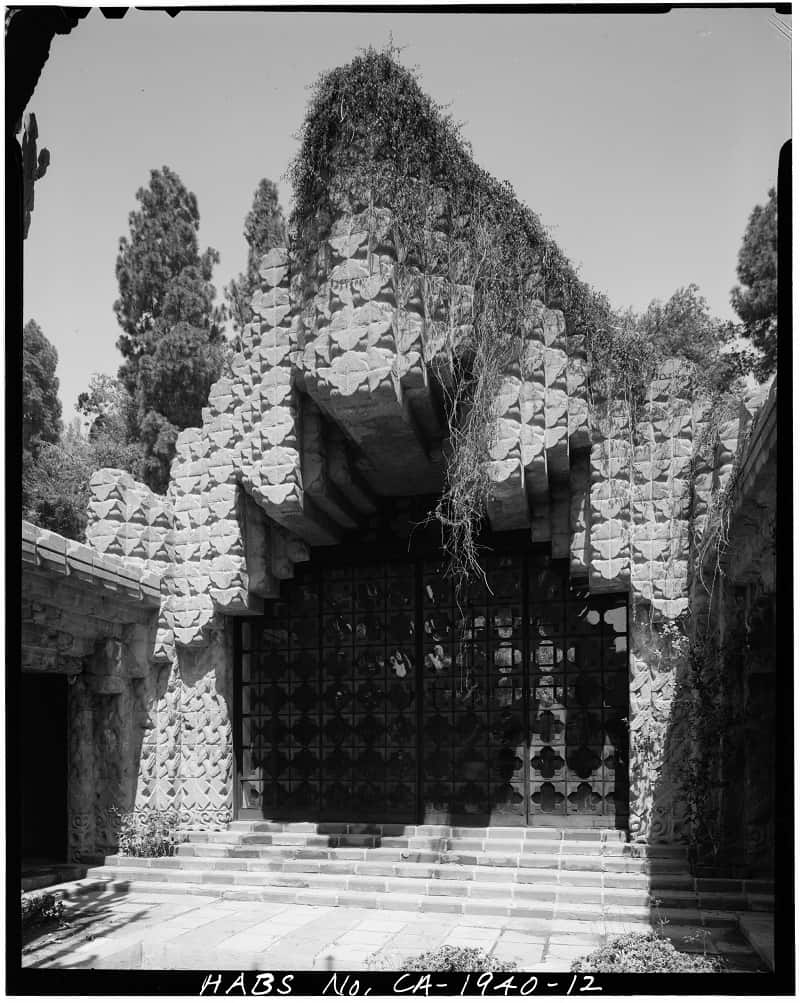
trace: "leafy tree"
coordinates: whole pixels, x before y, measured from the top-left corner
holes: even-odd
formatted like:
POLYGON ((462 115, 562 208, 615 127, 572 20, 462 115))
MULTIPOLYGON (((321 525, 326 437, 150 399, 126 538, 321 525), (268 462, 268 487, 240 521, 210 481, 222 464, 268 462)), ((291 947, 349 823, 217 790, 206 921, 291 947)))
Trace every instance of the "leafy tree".
POLYGON ((246 274, 240 273, 224 290, 234 331, 241 333, 252 318, 250 303, 253 294, 259 287, 258 271, 261 258, 272 248, 285 245, 287 238, 286 224, 282 208, 279 202, 277 186, 270 180, 265 178, 260 181, 254 196, 253 203, 244 223, 244 234, 248 247, 247 269, 246 274))
POLYGON ((22 433, 23 456, 35 456, 43 442, 57 442, 61 430, 61 404, 58 397, 59 381, 55 374, 58 360, 57 352, 34 320, 29 320, 23 331, 22 397, 23 407, 22 433))
POLYGON ((89 443, 80 436, 79 428, 73 422, 60 441, 45 444, 36 459, 23 469, 23 517, 37 525, 76 540, 83 539, 87 518, 86 508, 89 494, 89 480, 94 469, 89 443))
POLYGON ((141 460, 141 446, 122 442, 102 430, 91 439, 81 434, 80 419, 76 417, 57 442, 44 442, 35 458, 23 467, 23 517, 41 527, 79 541, 83 541, 87 520, 87 511, 90 495, 90 480, 94 471, 103 467, 111 467, 134 471, 141 460))
POLYGON ((710 316, 708 304, 695 283, 675 291, 666 302, 652 301, 638 320, 642 333, 652 341, 666 357, 681 357, 703 366, 716 357, 722 340, 720 323, 710 316))
POLYGON ((133 400, 120 379, 101 373, 93 373, 90 379, 89 389, 79 395, 76 410, 90 420, 89 431, 89 439, 95 439, 105 433, 122 444, 136 436, 136 418, 133 400))
POLYGON ((199 213, 196 198, 169 167, 151 171, 150 186, 136 192, 140 208, 129 215, 130 238, 121 237, 116 269, 120 295, 113 307, 123 332, 117 344, 125 360, 118 375, 135 408, 134 432, 144 451, 141 475, 153 490, 165 491, 177 433, 184 428, 199 424, 210 386, 218 378, 222 360, 221 313, 213 304, 215 293, 211 280, 213 265, 219 261, 219 254, 210 247, 200 254, 198 246, 199 213))
POLYGON ((175 441, 180 430, 200 424, 202 408, 207 404, 210 387, 219 376, 222 364, 223 344, 219 342, 209 344, 202 329, 180 321, 156 343, 153 353, 142 357, 140 364, 140 384, 148 389, 146 394, 140 394, 140 432, 144 453, 141 478, 156 490, 166 489, 171 461, 175 451, 175 441))
POLYGON ((129 214, 130 239, 123 236, 120 240, 116 269, 120 295, 113 308, 124 333, 117 345, 125 358, 133 362, 150 350, 154 331, 159 321, 170 325, 182 320, 207 329, 211 327, 214 289, 210 282, 213 265, 219 261, 218 252, 208 247, 201 257, 198 247, 199 212, 195 195, 187 190, 176 173, 166 166, 160 170, 152 170, 149 188, 139 188, 136 196, 141 208, 129 214))
POLYGON ((767 204, 756 206, 751 212, 738 256, 737 275, 741 284, 732 290, 731 303, 743 323, 744 333, 762 354, 755 372, 761 380, 766 379, 776 371, 778 330, 777 315, 777 197, 775 187, 768 191, 767 204))
POLYGON ((753 364, 744 353, 734 351, 731 347, 738 331, 732 323, 719 320, 710 314, 708 304, 695 283, 675 291, 665 303, 655 299, 635 321, 640 336, 657 350, 658 355, 665 358, 683 358, 697 367, 699 377, 709 385, 709 389, 726 389, 753 364))

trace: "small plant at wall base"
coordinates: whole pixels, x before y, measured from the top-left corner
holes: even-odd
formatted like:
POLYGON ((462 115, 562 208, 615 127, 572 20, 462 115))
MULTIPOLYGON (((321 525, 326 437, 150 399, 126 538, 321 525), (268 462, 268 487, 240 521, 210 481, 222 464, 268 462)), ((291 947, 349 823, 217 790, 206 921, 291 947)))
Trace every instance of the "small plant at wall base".
POLYGON ((118 851, 120 855, 136 857, 161 857, 173 855, 177 844, 180 840, 177 834, 178 816, 174 810, 164 811, 153 809, 123 813, 116 809, 111 809, 118 822, 118 851))
MULTIPOLYGON (((519 970, 514 962, 503 961, 491 953, 477 947, 463 947, 452 945, 442 945, 436 949, 407 957, 398 963, 391 962, 392 967, 387 970, 402 971, 445 972, 510 972, 519 970)), ((376 954, 369 959, 369 968, 386 970, 390 962, 376 954)))
POLYGON ((44 892, 22 893, 21 900, 21 912, 23 928, 54 921, 60 921, 63 915, 64 909, 63 901, 52 893, 44 892))
POLYGON ((615 938, 602 947, 572 963, 571 971, 575 972, 596 973, 712 973, 721 971, 721 964, 717 959, 678 951, 668 939, 654 932, 640 934, 628 934, 615 938))

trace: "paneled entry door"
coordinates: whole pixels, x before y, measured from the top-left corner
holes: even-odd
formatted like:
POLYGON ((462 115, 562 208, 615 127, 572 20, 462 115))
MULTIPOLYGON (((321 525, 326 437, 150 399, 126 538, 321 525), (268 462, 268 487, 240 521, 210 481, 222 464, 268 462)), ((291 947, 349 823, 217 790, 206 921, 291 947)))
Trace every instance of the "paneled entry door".
POLYGON ((451 584, 436 559, 375 564, 311 564, 304 569, 262 619, 242 623, 238 650, 238 817, 524 825, 575 821, 613 826, 627 824, 628 690, 626 597, 592 597, 569 590, 567 563, 533 553, 493 556, 487 563, 487 581, 474 584, 459 606, 451 584))

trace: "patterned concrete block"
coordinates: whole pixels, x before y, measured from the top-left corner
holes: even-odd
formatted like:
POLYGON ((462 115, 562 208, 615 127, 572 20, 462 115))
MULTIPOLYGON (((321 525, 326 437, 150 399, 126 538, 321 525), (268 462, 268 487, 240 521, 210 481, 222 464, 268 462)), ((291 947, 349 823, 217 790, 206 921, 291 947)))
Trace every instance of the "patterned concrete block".
POLYGON ((521 353, 520 372, 522 379, 519 395, 521 430, 521 455, 525 471, 526 489, 531 502, 548 494, 548 473, 546 448, 545 382, 543 326, 533 326, 526 334, 521 353))
POLYGON ((630 578, 630 558, 629 535, 630 516, 629 507, 632 450, 628 418, 624 409, 609 409, 606 416, 598 422, 589 460, 590 472, 589 508, 590 514, 589 553, 589 579, 591 589, 599 591, 620 590, 626 588, 630 578))
POLYGON ((571 453, 583 449, 589 448, 591 444, 591 423, 588 396, 588 365, 586 355, 585 336, 568 330, 567 337, 567 352, 566 389, 568 401, 568 424, 569 448, 571 453))
POLYGON ((631 509, 631 584, 635 595, 647 599, 655 609, 673 619, 688 607, 689 510, 691 495, 691 458, 693 425, 689 386, 689 373, 678 365, 667 362, 652 382, 637 433, 638 444, 634 455, 631 509))
POLYGON ((543 319, 545 348, 544 355, 545 381, 545 441, 548 463, 549 478, 567 480, 569 471, 569 436, 568 417, 566 324, 561 310, 545 310, 543 319))
POLYGON ((575 455, 570 468, 569 501, 569 521, 570 541, 569 546, 571 579, 581 581, 588 576, 588 541, 590 518, 589 496, 590 474, 589 455, 587 450, 575 455))
POLYGON ((499 531, 526 528, 529 522, 528 505, 522 456, 520 391, 522 383, 517 367, 503 376, 495 402, 495 433, 490 447, 488 469, 492 486, 488 503, 488 515, 492 528, 499 531))

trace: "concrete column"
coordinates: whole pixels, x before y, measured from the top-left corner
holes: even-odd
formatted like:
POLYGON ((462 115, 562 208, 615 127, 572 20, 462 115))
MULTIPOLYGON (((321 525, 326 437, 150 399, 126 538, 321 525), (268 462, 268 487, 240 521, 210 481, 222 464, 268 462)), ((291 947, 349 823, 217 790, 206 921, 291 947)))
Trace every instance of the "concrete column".
POLYGON ((231 627, 228 623, 224 629, 209 631, 207 646, 201 649, 178 649, 180 738, 175 785, 181 827, 192 829, 222 829, 233 819, 233 652, 231 627))
POLYGON ((69 696, 69 757, 68 790, 69 833, 68 840, 70 860, 78 860, 83 855, 95 852, 95 820, 94 807, 95 785, 95 763, 93 709, 92 695, 84 675, 77 675, 71 681, 69 696))

